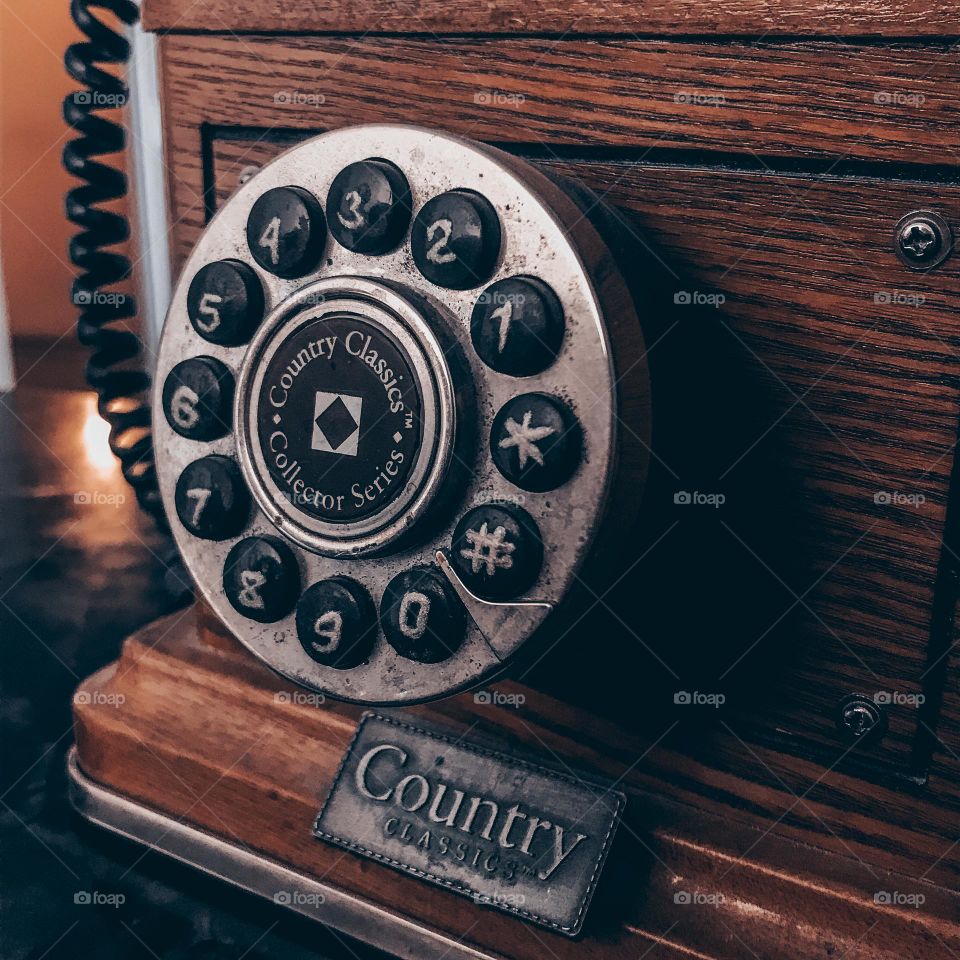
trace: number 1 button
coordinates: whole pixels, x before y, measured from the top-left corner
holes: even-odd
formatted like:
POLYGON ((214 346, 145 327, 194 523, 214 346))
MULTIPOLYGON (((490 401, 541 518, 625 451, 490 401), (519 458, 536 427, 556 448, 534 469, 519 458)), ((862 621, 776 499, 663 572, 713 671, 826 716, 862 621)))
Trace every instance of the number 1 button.
POLYGON ((251 253, 259 265, 278 276, 286 278, 299 278, 312 271, 317 265, 322 254, 326 238, 326 224, 321 206, 315 197, 306 190, 294 185, 270 189, 256 201, 249 215, 246 228, 247 240, 251 253))
POLYGON ((458 189, 437 196, 427 202, 415 217, 411 239, 412 253, 417 266, 426 279, 439 286, 461 290, 479 286, 489 278, 498 259, 501 242, 501 229, 496 210, 483 196, 470 190, 458 189))

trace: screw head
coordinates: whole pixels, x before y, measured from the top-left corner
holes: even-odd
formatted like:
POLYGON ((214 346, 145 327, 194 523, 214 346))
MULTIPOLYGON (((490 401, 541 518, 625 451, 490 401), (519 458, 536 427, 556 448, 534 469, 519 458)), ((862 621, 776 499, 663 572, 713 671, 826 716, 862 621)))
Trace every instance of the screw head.
POLYGON ((947 221, 941 215, 928 211, 916 211, 901 218, 894 231, 895 249, 900 261, 913 270, 929 270, 943 262, 952 250, 953 242, 952 232, 947 221))
POLYGON ((838 709, 837 724, 838 731, 850 742, 859 742, 878 739, 887 731, 887 721, 885 712, 875 701, 861 694, 851 694, 841 701, 838 709))

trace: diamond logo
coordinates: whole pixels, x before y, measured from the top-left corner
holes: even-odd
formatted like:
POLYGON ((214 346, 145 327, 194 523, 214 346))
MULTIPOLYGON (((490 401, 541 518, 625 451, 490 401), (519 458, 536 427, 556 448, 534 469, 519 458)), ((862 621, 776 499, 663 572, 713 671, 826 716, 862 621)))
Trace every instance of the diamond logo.
POLYGON ((312 434, 311 449, 348 456, 356 456, 358 451, 362 402, 362 397, 317 391, 316 395, 312 434))

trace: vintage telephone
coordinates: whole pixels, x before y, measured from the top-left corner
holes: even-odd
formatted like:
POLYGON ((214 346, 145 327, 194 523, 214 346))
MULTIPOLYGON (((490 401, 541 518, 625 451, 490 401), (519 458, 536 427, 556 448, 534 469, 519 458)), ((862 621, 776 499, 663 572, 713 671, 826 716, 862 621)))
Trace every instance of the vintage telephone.
MULTIPOLYGON (((544 58, 540 36, 492 22, 430 46, 419 34, 343 40, 348 11, 277 10, 278 30, 257 2, 250 40, 219 32, 175 3, 155 3, 171 110, 185 111, 171 159, 203 213, 178 200, 180 273, 159 345, 151 401, 124 321, 135 313, 132 297, 109 302, 92 294, 126 279, 131 265, 110 247, 128 236, 125 220, 103 207, 124 194, 125 179, 101 157, 123 147, 123 131, 96 110, 104 95, 125 97, 125 85, 101 66, 125 61, 128 43, 89 12, 97 6, 132 24, 138 8, 127 0, 73 1, 74 18, 90 39, 67 52, 69 72, 97 96, 65 103, 66 120, 82 135, 65 150, 66 166, 86 183, 67 198, 84 303, 78 333, 94 351, 89 370, 117 453, 142 505, 168 528, 200 600, 194 620, 153 624, 127 643, 118 666, 89 679, 89 689, 128 697, 123 725, 91 697, 76 707, 75 801, 89 818, 270 897, 280 864, 333 906, 302 911, 407 956, 441 955, 503 891, 456 906, 367 864, 341 863, 316 837, 395 867, 393 860, 311 818, 376 730, 422 721, 433 757, 496 782, 521 783, 524 756, 564 774, 582 769, 627 784, 628 857, 611 855, 608 875, 653 858, 649 882, 608 880, 603 917, 585 934, 600 955, 618 956, 639 929, 699 955, 726 955, 715 927, 690 927, 673 885, 684 875, 719 884, 736 868, 755 892, 788 874, 832 903, 875 880, 839 874, 834 857, 922 873, 948 833, 955 768, 941 740, 956 596, 956 525, 947 519, 955 425, 946 385, 955 382, 949 327, 935 305, 890 318, 875 282, 950 291, 951 222, 927 209, 952 203, 953 188, 917 166, 912 179, 875 166, 779 157, 778 130, 748 126, 751 160, 732 157, 740 142, 692 92, 662 107, 660 45, 575 34, 556 45, 574 59, 544 58), (493 29, 522 81, 548 101, 559 85, 554 113, 521 112, 513 131, 484 93, 464 102, 460 57, 487 62, 493 29), (264 100, 259 77, 264 62, 281 79, 337 83, 338 101, 309 117, 285 99, 264 100), (706 154, 663 146, 645 111, 663 110, 706 154), (930 515, 893 509, 912 484, 930 483, 930 515), (168 780, 170 767, 188 787, 213 791, 211 817, 168 780), (198 36, 245 69, 222 79, 198 36), (436 130, 422 127, 410 83, 437 107, 436 130), (897 365, 921 369, 932 400, 905 387, 897 365), (862 804, 871 829, 845 833, 850 809, 862 804), (454 730, 477 752, 464 762, 442 732, 454 730), (579 84, 580 57, 611 83, 579 84), (787 847, 794 840, 831 850, 821 861, 787 847), (598 119, 581 138, 578 97, 598 119), (941 231, 935 256, 911 231, 941 231), (891 817, 899 834, 896 858, 882 839, 891 817), (411 80, 408 70, 428 57, 435 70, 411 80), (226 764, 221 744, 231 744, 244 763, 226 764), (801 180, 813 199, 787 203, 801 180), (233 83, 241 110, 218 96, 233 83), (497 695, 527 710, 494 710, 497 695), (618 895, 642 918, 628 922, 618 895)), ((488 916, 457 956, 541 955, 488 916)), ((750 73, 754 49, 735 60, 750 90, 787 55, 800 65, 779 80, 800 86, 812 63, 802 42, 750 73)), ((756 931, 792 897, 777 887, 751 916, 751 941, 780 956, 781 942, 756 931)), ((697 40, 663 41, 699 84, 712 68, 713 42, 686 65, 697 40)), ((795 136, 806 144, 836 120, 831 112, 795 136)), ((582 902, 562 934, 579 934, 593 881, 582 902)), ((556 956, 575 956, 575 947, 550 939, 556 956)), ((778 98, 770 110, 803 124, 778 98)), ((843 106, 859 124, 861 101, 843 106)))
POLYGON ((610 526, 628 527, 639 506, 646 461, 646 370, 639 324, 617 265, 587 216, 560 188, 531 167, 470 142, 421 129, 384 126, 339 130, 299 145, 249 180, 214 218, 182 274, 160 343, 154 418, 160 487, 184 561, 208 602, 238 638, 281 673, 323 693, 371 704, 427 700, 483 681, 514 657, 611 538, 610 526))

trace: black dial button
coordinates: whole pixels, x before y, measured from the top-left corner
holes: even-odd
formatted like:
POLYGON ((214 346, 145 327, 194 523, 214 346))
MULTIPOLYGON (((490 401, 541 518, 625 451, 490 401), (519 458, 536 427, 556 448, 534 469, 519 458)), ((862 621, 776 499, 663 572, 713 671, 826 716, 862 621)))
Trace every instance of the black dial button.
POLYGON ((492 205, 481 195, 469 190, 457 189, 432 198, 421 208, 414 221, 411 239, 413 257, 421 273, 431 282, 442 287, 461 290, 479 286, 489 278, 497 261, 501 243, 501 230, 498 216, 492 205))
POLYGON ((194 440, 212 440, 224 435, 231 430, 231 408, 234 386, 233 376, 224 364, 214 358, 202 356, 181 361, 168 374, 162 389, 162 404, 165 416, 171 428, 183 437, 194 440))
POLYGON ((300 587, 299 569, 292 551, 281 540, 271 537, 249 537, 235 544, 226 558, 223 573, 223 587, 229 602, 243 616, 262 623, 270 623, 279 620, 292 611, 296 603, 300 587))
POLYGON ((249 516, 250 498, 239 468, 235 461, 225 456, 211 455, 195 461, 185 468, 178 479, 175 491, 175 506, 180 521, 189 532, 198 537, 213 540, 221 540, 239 534, 249 516))
POLYGON ((304 276, 316 267, 322 254, 326 238, 326 222, 318 199, 304 189, 293 185, 268 190, 254 203, 248 218, 246 230, 247 242, 252 255, 263 268, 281 277, 294 278, 304 276))
POLYGON ((380 604, 380 623, 387 640, 400 656, 423 663, 436 663, 448 659, 461 645, 465 636, 466 616, 461 603, 444 575, 434 567, 419 566, 398 574, 387 586, 380 604))
POLYGON ((372 600, 365 588, 351 578, 340 576, 317 582, 307 589, 299 601, 296 611, 296 624, 299 639, 308 655, 317 662, 338 669, 348 669, 356 666, 368 659, 378 634, 375 608, 372 600))
POLYGON ((381 159, 368 159, 346 166, 335 178, 327 195, 327 210, 330 230, 337 242, 349 250, 368 255, 382 255, 394 249, 402 239, 411 219, 411 198, 409 185, 403 173, 393 164, 381 159))
POLYGON ((187 297, 187 310, 190 321, 197 333, 207 341, 222 345, 233 346, 245 343, 262 320, 264 305, 263 289, 257 275, 248 265, 236 260, 223 260, 205 265, 196 274, 190 284, 187 297))
POLYGON ((551 288, 536 278, 514 277, 495 282, 480 294, 472 314, 471 333, 474 348, 485 364, 499 372, 514 376, 528 376, 541 372, 553 363, 560 349, 564 333, 564 316, 560 302, 551 288))
POLYGON ((469 590, 479 597, 490 600, 507 600, 519 596, 535 582, 543 562, 543 546, 536 524, 526 511, 516 507, 490 504, 471 509, 458 523, 453 534, 451 560, 456 571, 469 590))
POLYGON ((506 403, 497 414, 492 425, 490 437, 491 455, 499 471, 511 482, 523 489, 536 492, 551 490, 561 485, 572 475, 580 459, 581 433, 577 420, 564 404, 555 398, 541 393, 530 393, 515 397, 506 403))

